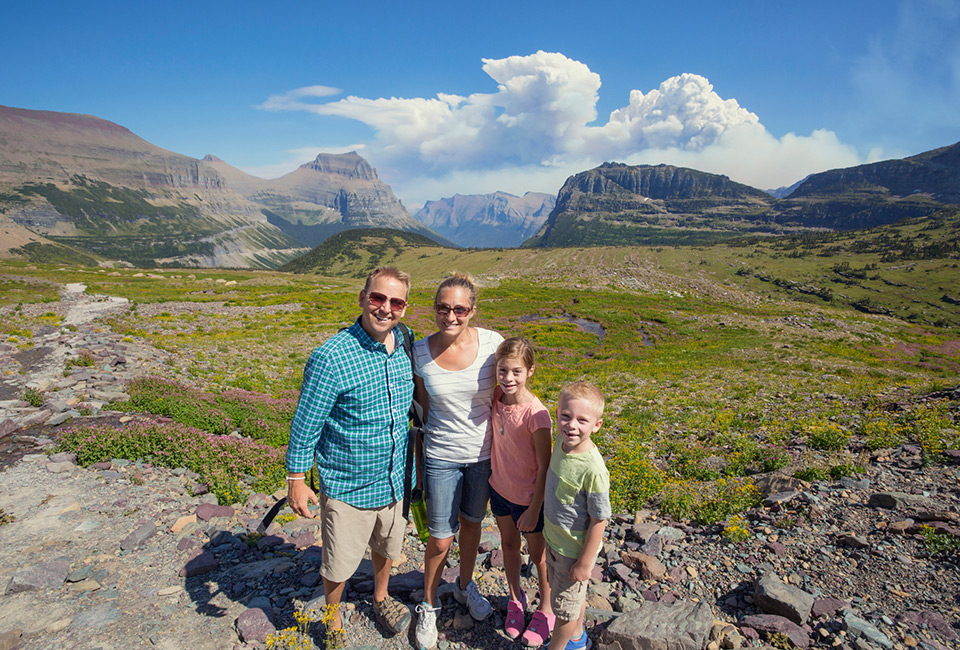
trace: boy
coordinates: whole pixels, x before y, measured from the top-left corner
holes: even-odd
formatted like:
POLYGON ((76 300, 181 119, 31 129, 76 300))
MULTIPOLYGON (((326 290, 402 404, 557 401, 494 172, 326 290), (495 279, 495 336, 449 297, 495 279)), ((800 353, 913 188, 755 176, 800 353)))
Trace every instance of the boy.
POLYGON ((599 453, 590 437, 601 428, 604 399, 600 391, 589 382, 575 382, 560 392, 557 409, 558 436, 554 447, 546 480, 544 510, 545 523, 543 533, 547 543, 547 572, 556 624, 547 650, 586 650, 592 645, 583 628, 587 586, 603 537, 605 521, 612 514, 609 499, 609 474, 599 453))

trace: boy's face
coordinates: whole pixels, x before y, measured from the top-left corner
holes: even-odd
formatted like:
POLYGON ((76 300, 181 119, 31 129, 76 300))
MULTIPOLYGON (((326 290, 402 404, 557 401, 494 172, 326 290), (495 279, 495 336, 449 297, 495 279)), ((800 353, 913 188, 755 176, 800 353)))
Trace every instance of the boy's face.
POLYGON ((568 453, 578 453, 589 450, 592 446, 591 439, 592 434, 599 430, 602 424, 602 419, 597 416, 595 405, 590 401, 580 398, 573 398, 563 397, 558 404, 557 417, 558 429, 564 451, 568 453))

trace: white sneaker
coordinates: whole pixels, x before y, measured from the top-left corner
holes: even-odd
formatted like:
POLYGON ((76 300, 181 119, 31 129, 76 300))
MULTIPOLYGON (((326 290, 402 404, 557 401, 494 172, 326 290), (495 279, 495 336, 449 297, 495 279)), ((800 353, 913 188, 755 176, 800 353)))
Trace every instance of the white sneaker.
POLYGON ((436 623, 437 613, 441 609, 438 607, 433 607, 423 602, 416 607, 418 618, 415 632, 416 642, 419 650, 429 650, 437 645, 438 638, 438 632, 436 623))
POLYGON ((469 612, 472 618, 477 621, 482 621, 489 617, 492 613, 492 607, 488 600, 480 594, 475 581, 471 580, 464 590, 459 587, 459 579, 455 579, 454 584, 454 595, 457 601, 462 604, 466 604, 469 612))

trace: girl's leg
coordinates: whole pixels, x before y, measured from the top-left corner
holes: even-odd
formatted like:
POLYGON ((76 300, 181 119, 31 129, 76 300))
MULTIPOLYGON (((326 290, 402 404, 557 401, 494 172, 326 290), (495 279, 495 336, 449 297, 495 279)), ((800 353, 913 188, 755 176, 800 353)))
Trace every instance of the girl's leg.
POLYGON ((504 568, 508 584, 509 600, 522 601, 520 577, 521 559, 521 535, 510 515, 505 516, 497 516, 496 520, 500 531, 504 568))
MULTIPOLYGON (((531 561, 535 564, 537 571, 540 598, 539 601, 538 610, 546 614, 553 614, 550 598, 550 586, 547 579, 547 575, 545 545, 545 541, 542 533, 525 533, 531 561)), ((506 567, 506 558, 504 561, 506 567)))

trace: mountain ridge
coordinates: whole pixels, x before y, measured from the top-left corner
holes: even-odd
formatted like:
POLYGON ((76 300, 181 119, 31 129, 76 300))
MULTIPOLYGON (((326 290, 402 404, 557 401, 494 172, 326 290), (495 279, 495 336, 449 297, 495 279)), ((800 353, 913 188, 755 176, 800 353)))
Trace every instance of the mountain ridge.
POLYGON ((456 243, 468 247, 490 247, 495 248, 516 247, 538 230, 556 203, 553 195, 535 192, 526 192, 522 197, 498 190, 488 194, 466 195, 457 193, 450 197, 428 202, 414 214, 414 218, 456 243))

